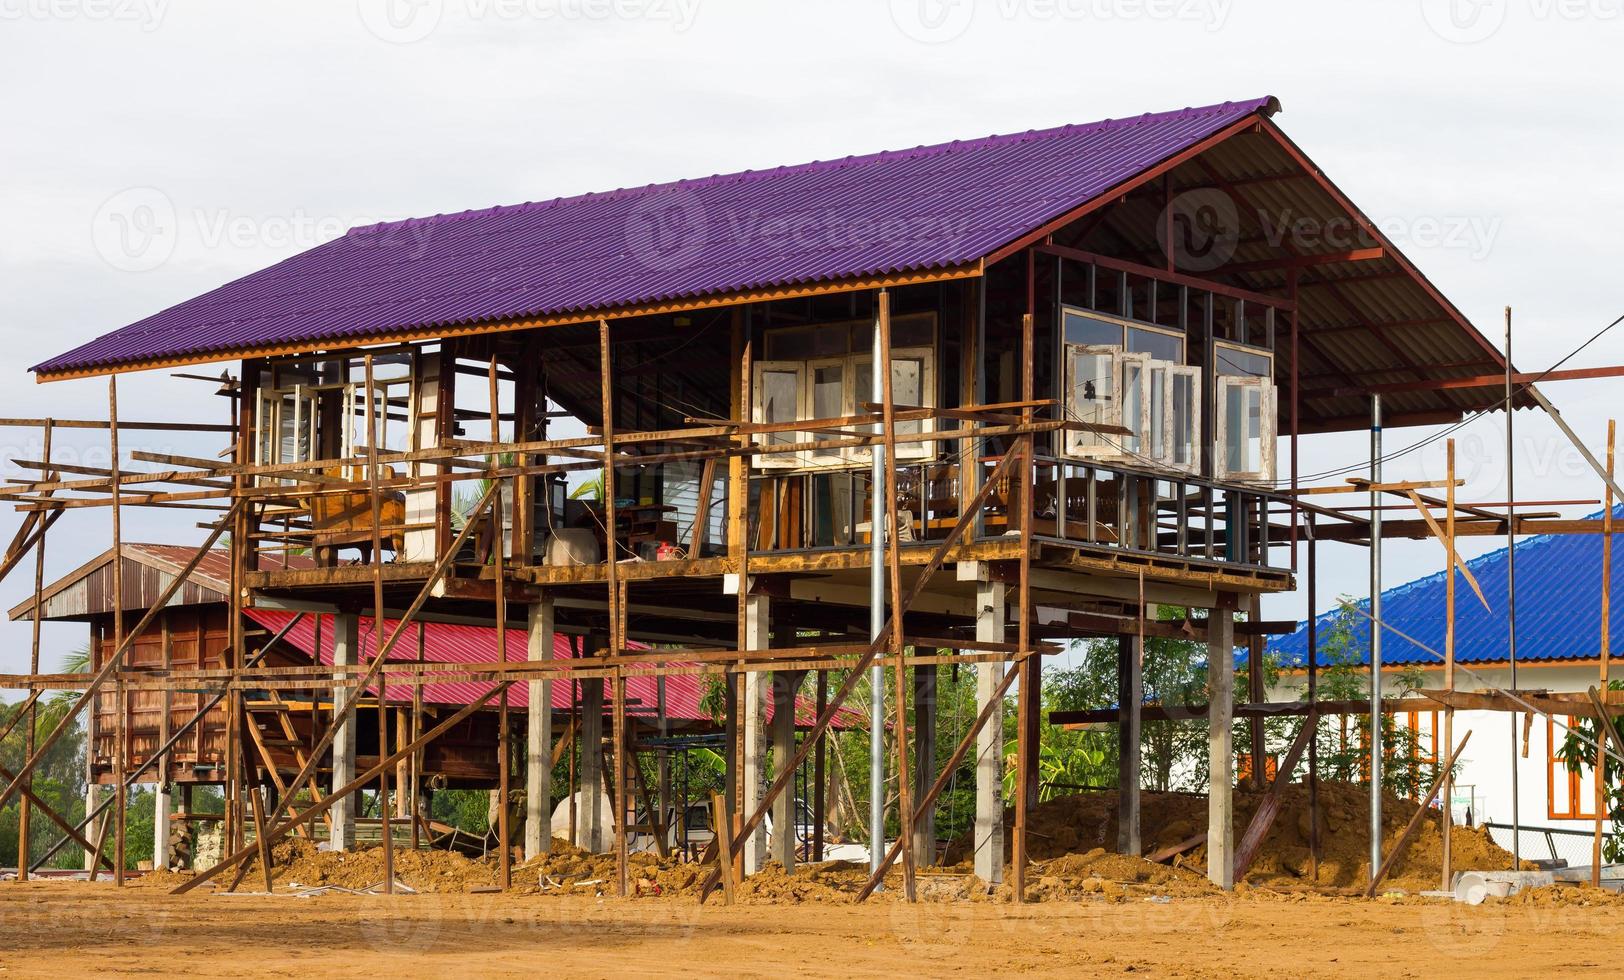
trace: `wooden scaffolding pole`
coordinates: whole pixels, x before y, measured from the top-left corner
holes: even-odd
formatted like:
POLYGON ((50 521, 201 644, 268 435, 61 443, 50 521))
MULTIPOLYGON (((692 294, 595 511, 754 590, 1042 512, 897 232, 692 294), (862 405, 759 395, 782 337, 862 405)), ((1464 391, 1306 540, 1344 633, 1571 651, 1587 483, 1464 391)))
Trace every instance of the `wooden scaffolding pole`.
MULTIPOLYGON (((358 680, 341 709, 336 704, 330 724, 310 752, 309 760, 289 786, 290 797, 305 787, 313 777, 323 756, 333 744, 341 726, 353 716, 369 685, 375 682, 386 661, 388 653, 400 638, 408 624, 412 622, 444 575, 462 546, 487 510, 496 494, 494 483, 483 494, 469 513, 462 529, 439 557, 413 602, 402 614, 395 629, 381 646, 368 669, 358 680)), ((238 847, 233 853, 178 888, 175 893, 187 892, 250 856, 250 849, 238 847)), ((282 836, 291 826, 325 810, 326 806, 310 809, 283 822, 273 833, 273 839, 282 836)), ((432 732, 436 738, 443 728, 438 726, 432 732)), ((176 578, 176 583, 185 578, 184 574, 176 578)), ((482 704, 489 699, 482 697, 478 703, 482 704)), ((369 773, 367 779, 372 778, 377 773, 369 773)), ((324 805, 333 799, 329 796, 324 805)))
MULTIPOLYGON (((618 572, 618 513, 616 499, 616 475, 614 461, 614 427, 615 405, 612 348, 608 319, 599 318, 600 373, 603 457, 603 501, 605 520, 607 598, 609 655, 623 650, 624 585, 620 582, 618 572)), ((612 708, 611 713, 614 777, 614 841, 616 860, 616 895, 625 896, 628 882, 627 851, 625 757, 625 684, 617 669, 611 677, 612 708)))
MULTIPOLYGON (((121 512, 119 443, 118 439, 117 376, 111 374, 108 379, 110 454, 112 485, 111 522, 114 560, 112 566, 114 648, 122 646, 124 639, 124 608, 121 512)), ((114 883, 121 888, 124 883, 127 812, 128 793, 122 777, 127 764, 127 695, 123 683, 115 683, 115 746, 113 755, 115 779, 114 848, 114 883)), ((93 709, 90 729, 93 734, 95 713, 93 709)))
MULTIPOLYGON (((510 816, 511 780, 511 734, 507 691, 505 687, 498 700, 498 859, 499 885, 505 892, 512 887, 512 854, 510 816)), ((495 617, 498 645, 498 660, 505 665, 508 660, 507 650, 506 565, 506 518, 501 506, 493 506, 490 510, 495 617)), ((488 392, 491 438, 493 442, 500 441, 500 419, 497 357, 493 349, 488 366, 488 392)), ((500 487, 500 480, 492 476, 491 486, 500 487)), ((493 456, 493 472, 499 458, 493 456)), ((500 503, 502 493, 498 491, 496 499, 500 503)))
MULTIPOLYGON (((35 555, 33 599, 31 617, 30 673, 38 673, 40 665, 42 603, 47 522, 25 518, 22 527, 26 530, 33 522, 39 525, 35 555)), ((28 881, 30 860, 31 802, 26 798, 21 801, 19 810, 17 875, 19 881, 28 881)), ((38 692, 30 694, 26 708, 26 726, 24 734, 24 758, 31 756, 36 742, 37 708, 38 692)), ((55 479, 55 472, 49 468, 52 458, 53 422, 47 418, 42 428, 42 455, 47 467, 41 474, 48 480, 55 479)), ((24 788, 31 790, 31 777, 24 788)), ((24 539, 21 535, 13 548, 24 539)))
MULTIPOLYGON (((904 624, 901 612, 901 586, 900 543, 902 536, 898 521, 896 474, 897 469, 891 350, 889 293, 882 289, 877 296, 877 326, 882 364, 875 368, 881 381, 882 399, 886 525, 883 530, 891 606, 896 611, 892 616, 889 642, 895 665, 895 698, 894 733, 900 826, 902 831, 898 842, 909 842, 903 848, 904 890, 906 901, 916 902, 915 855, 911 843, 912 831, 915 826, 909 760, 906 670, 904 666, 904 624)), ((916 710, 924 710, 924 706, 916 705, 916 710)), ((871 533, 883 533, 879 528, 871 533)))
MULTIPOLYGON (((1017 750, 1014 828, 1012 846, 1012 885, 1014 901, 1018 904, 1025 901, 1026 868, 1028 859, 1027 837, 1029 813, 1035 789, 1032 770, 1040 708, 1036 701, 1040 694, 1041 657, 1033 657, 1024 663, 1011 665, 1011 669, 1021 670, 1023 677, 1017 699, 1017 750)), ((1027 435, 1020 444, 1020 471, 1016 499, 1021 510, 1019 516, 1020 550, 1017 605, 1018 647, 1023 652, 1030 647, 1032 503, 1033 436, 1027 435)), ((1033 396, 1035 356, 1034 321, 1029 294, 1029 311, 1022 318, 1022 400, 1031 401, 1033 396)), ((1032 410, 1027 408, 1022 415, 1023 422, 1031 422, 1032 410)), ((1028 289, 1033 288, 1029 252, 1028 289)))
MULTIPOLYGON (((370 509, 373 607, 372 628, 375 661, 381 664, 386 658, 383 641, 384 604, 381 517, 378 459, 381 427, 378 423, 378 397, 375 385, 373 354, 368 353, 364 360, 364 380, 366 392, 365 418, 367 430, 367 478, 370 509)), ((394 850, 390 808, 389 768, 381 767, 378 779, 378 804, 384 861, 384 892, 394 894, 394 850)), ((388 754, 388 720, 386 690, 386 672, 380 671, 377 676, 376 705, 379 756, 388 754)))
MULTIPOLYGON (((1615 448, 1616 420, 1609 419, 1607 431, 1606 457, 1607 475, 1604 499, 1600 610, 1599 660, 1600 691, 1604 700, 1610 689, 1610 602, 1614 496, 1612 487, 1615 470, 1615 448)), ((1604 823, 1608 810, 1608 790, 1605 728, 1607 719, 1601 718, 1598 727, 1598 746, 1593 776, 1596 816, 1592 847, 1591 885, 1600 888, 1603 857, 1604 823)))
MULTIPOLYGON (((734 857, 742 853, 742 842, 761 821, 777 796, 786 788, 812 751, 814 746, 828 730, 833 719, 884 647, 889 626, 889 622, 850 667, 844 680, 814 724, 803 737, 793 759, 784 766, 748 818, 743 821, 733 843, 734 857)), ((901 618, 923 592, 932 577, 975 521, 976 516, 1019 456, 1016 451, 1004 455, 972 498, 961 507, 961 512, 947 536, 939 542, 892 616, 901 618)), ((717 884, 726 863, 725 859, 711 871, 701 886, 699 900, 703 903, 717 884)), ((1030 440, 1028 433, 1021 438, 1030 440)))
MULTIPOLYGON (((1446 505, 1444 542, 1446 571, 1444 652, 1445 656, 1444 685, 1452 695, 1455 689, 1456 566, 1455 559, 1456 501, 1455 470, 1455 440, 1451 437, 1446 444, 1446 505)), ((1452 805, 1453 771, 1446 768, 1441 774, 1441 890, 1451 890, 1453 873, 1452 854, 1452 805)), ((1442 745, 1454 746, 1454 709, 1453 705, 1446 707, 1444 715, 1442 745)))

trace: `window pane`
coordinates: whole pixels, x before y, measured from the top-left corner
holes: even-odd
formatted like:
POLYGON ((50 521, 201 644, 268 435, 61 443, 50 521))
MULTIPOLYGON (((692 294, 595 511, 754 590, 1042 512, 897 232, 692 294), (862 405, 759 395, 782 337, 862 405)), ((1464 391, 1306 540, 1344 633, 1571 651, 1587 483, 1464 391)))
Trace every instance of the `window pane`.
POLYGON ((1141 413, 1143 408, 1144 388, 1143 369, 1141 365, 1125 361, 1123 372, 1122 411, 1122 425, 1131 430, 1133 434, 1122 437, 1121 444, 1125 452, 1138 453, 1142 451, 1141 413))
POLYGON ((1152 365, 1149 376, 1150 385, 1149 394, 1149 430, 1148 434, 1149 446, 1148 455, 1157 460, 1167 459, 1167 450, 1165 432, 1167 397, 1167 368, 1152 365))
MULTIPOLYGON (((844 409, 844 365, 835 364, 812 367, 812 413, 815 418, 824 419, 841 417, 844 409)), ((817 431, 811 434, 814 440, 821 441, 840 438, 837 434, 826 431, 817 431)))
POLYGON ((1217 375, 1222 376, 1272 378, 1272 358, 1266 354, 1247 351, 1220 345, 1216 347, 1217 367, 1217 375))
POLYGON ((1110 346, 1121 347, 1123 343, 1123 327, 1119 324, 1068 311, 1064 317, 1066 343, 1093 346, 1110 346))
POLYGON ((1175 375, 1171 381, 1173 443, 1171 447, 1172 461, 1177 466, 1188 466, 1192 464, 1195 435, 1194 430, 1194 379, 1187 375, 1175 375))
POLYGON ((1157 359, 1179 364, 1184 364, 1184 344, 1181 338, 1150 330, 1131 328, 1128 332, 1128 351, 1135 353, 1146 353, 1157 359))
MULTIPOLYGON (((785 371, 764 371, 762 376, 763 422, 771 423, 795 421, 797 417, 797 373, 785 371)), ((767 445, 791 445, 796 439, 794 432, 780 432, 767 434, 767 445)))
MULTIPOLYGON (((1110 411, 1115 394, 1114 387, 1113 358, 1108 354, 1073 351, 1072 356, 1072 388, 1069 394, 1067 409, 1070 415, 1078 421, 1095 424, 1106 424, 1110 418, 1110 411)), ((1075 434, 1074 445, 1081 447, 1098 447, 1106 445, 1106 437, 1099 433, 1084 432, 1075 434)))
MULTIPOLYGON (((892 393, 893 403, 898 406, 924 407, 925 403, 923 388, 924 362, 918 358, 892 358, 892 393)), ((896 424, 898 434, 913 434, 922 431, 922 424, 919 420, 896 424)))
POLYGON ((1225 386, 1224 410, 1225 414, 1225 471, 1230 474, 1245 472, 1243 453, 1244 433, 1243 400, 1245 390, 1237 385, 1225 386))

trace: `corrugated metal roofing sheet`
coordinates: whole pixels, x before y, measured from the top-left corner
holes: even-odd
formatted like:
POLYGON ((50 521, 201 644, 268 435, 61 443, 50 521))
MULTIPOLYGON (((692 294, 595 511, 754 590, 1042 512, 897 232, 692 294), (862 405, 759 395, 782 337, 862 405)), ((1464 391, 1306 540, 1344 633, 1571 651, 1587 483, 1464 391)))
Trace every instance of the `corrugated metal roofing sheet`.
POLYGON ((43 362, 32 370, 57 373, 290 344, 306 344, 481 322, 570 314, 763 288, 950 267, 973 262, 1251 114, 1275 112, 1273 97, 779 168, 411 220, 362 228, 43 362))
MULTIPOLYGON (((1519 662, 1599 659, 1602 536, 1598 534, 1537 536, 1516 545, 1517 623, 1517 656, 1519 662)), ((1486 610, 1463 579, 1457 579, 1456 616, 1456 657, 1459 664, 1495 664, 1509 661, 1507 584, 1508 568, 1507 552, 1502 549, 1466 562, 1493 607, 1486 610)), ((1444 652, 1446 575, 1441 572, 1382 592, 1383 621, 1439 652, 1444 652)), ((1441 666, 1441 660, 1389 630, 1383 640, 1383 665, 1441 666)), ((1269 646, 1287 665, 1300 666, 1307 662, 1306 623, 1269 646)), ((1352 638, 1345 661, 1368 666, 1370 620, 1356 614, 1347 618, 1352 638)), ((1318 616, 1321 663, 1325 663, 1326 639, 1342 613, 1335 611, 1318 616)), ((1611 628, 1613 636, 1624 636, 1624 604, 1614 600, 1611 604, 1611 628)), ((1624 582, 1624 547, 1615 547, 1612 562, 1613 582, 1624 582)), ((1357 605, 1368 612, 1368 598, 1357 605)), ((1624 504, 1614 514, 1624 517, 1624 504)))
MULTIPOLYGON (((420 635, 425 662, 463 664, 496 663, 500 658, 496 628, 444 623, 413 623, 390 651, 390 662, 416 661, 420 635)), ((705 694, 704 675, 676 674, 666 677, 667 715, 673 720, 710 724, 712 717, 700 706, 705 694)), ((423 700, 429 704, 466 705, 490 690, 491 682, 459 681, 423 686, 423 700)), ((657 678, 650 676, 627 677, 628 715, 654 717, 659 703, 657 678)), ((289 631, 283 640, 308 656, 315 649, 316 617, 307 615, 289 631)), ((250 607, 244 611, 254 622, 274 632, 282 629, 297 613, 250 607)), ((526 658, 527 638, 524 629, 507 629, 507 659, 520 662, 526 658)), ((360 662, 370 662, 375 650, 371 617, 360 616, 360 662)), ((331 664, 333 645, 333 616, 321 616, 321 663, 331 664)), ((554 683, 551 702, 555 711, 574 712, 570 683, 554 683)), ((796 726, 809 727, 817 720, 816 704, 808 698, 796 698, 796 726)), ((866 728, 866 717, 856 709, 843 708, 834 721, 837 728, 866 728)), ((509 708, 522 709, 528 706, 528 685, 520 682, 509 689, 509 708)), ((386 701, 408 703, 412 700, 409 686, 385 687, 386 701)), ((559 633, 554 640, 554 658, 567 659, 573 656, 568 637, 559 633)), ((385 619, 384 629, 386 637, 399 627, 398 619, 385 619)), ((774 714, 769 700, 768 721, 774 714)))

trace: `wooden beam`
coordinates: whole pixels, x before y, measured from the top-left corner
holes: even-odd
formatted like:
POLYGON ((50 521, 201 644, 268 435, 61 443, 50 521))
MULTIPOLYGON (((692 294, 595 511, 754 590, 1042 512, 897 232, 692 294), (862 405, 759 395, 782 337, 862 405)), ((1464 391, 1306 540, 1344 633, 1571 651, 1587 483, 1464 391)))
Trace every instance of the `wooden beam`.
POLYGON ((1434 781, 1427 795, 1419 804, 1398 840, 1373 877, 1365 893, 1366 897, 1375 897, 1381 883, 1404 853, 1422 821, 1428 814, 1432 803, 1437 797, 1444 780, 1443 774, 1451 771, 1472 734, 1469 729, 1445 762, 1442 772, 1434 781))
MULTIPOLYGON (((1233 878, 1237 883, 1243 880, 1277 817, 1283 801, 1283 790, 1316 730, 1315 718, 1309 717, 1305 722, 1277 768, 1276 775, 1242 837, 1235 852, 1233 878)), ((1253 758, 1254 772, 1262 771, 1262 759, 1253 758)))

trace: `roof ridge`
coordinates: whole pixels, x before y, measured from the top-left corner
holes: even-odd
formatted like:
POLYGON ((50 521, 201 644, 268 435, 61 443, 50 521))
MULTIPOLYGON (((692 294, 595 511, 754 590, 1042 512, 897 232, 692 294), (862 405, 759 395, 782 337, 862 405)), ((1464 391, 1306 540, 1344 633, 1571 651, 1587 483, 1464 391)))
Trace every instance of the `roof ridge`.
POLYGON ((985 136, 824 160, 818 160, 758 170, 741 171, 568 196, 381 222, 351 228, 345 235, 374 235, 394 229, 451 223, 499 214, 545 210, 583 202, 613 200, 654 193, 714 186, 725 183, 764 179, 798 172, 807 173, 841 169, 893 160, 912 159, 969 149, 1003 145, 1141 125, 1170 118, 1188 118, 1230 112, 1240 108, 1270 116, 1281 110, 1278 98, 1271 96, 1170 110, 1117 119, 1108 118, 1085 123, 1066 124, 1045 129, 985 136))

